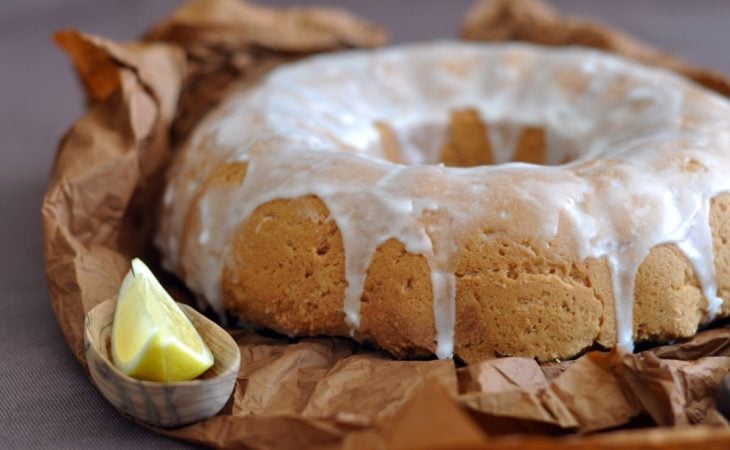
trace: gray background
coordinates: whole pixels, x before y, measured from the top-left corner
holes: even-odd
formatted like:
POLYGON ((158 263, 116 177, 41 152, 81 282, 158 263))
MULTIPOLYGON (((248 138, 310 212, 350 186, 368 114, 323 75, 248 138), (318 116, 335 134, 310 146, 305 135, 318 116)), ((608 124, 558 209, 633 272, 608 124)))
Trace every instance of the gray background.
MULTIPOLYGON (((181 2, 169 0, 0 0, 0 225, 0 447, 106 447, 125 448, 185 446, 156 435, 121 418, 94 390, 66 346, 50 307, 44 278, 39 207, 58 138, 82 112, 82 97, 68 63, 48 39, 53 30, 71 27, 117 39, 132 39, 181 2)), ((589 0, 552 0, 561 10, 594 18, 616 26, 691 61, 730 73, 730 1, 718 0, 589 0)), ((315 3, 344 6, 390 28, 394 42, 455 36, 462 17, 472 0, 339 1, 269 0, 269 4, 315 3)))

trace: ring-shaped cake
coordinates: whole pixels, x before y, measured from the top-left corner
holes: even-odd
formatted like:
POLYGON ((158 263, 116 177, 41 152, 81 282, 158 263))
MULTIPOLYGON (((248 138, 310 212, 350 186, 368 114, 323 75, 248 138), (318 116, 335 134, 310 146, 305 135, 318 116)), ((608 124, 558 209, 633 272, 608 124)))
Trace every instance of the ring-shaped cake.
POLYGON ((317 56, 276 69, 257 84, 236 89, 198 127, 171 166, 156 240, 166 267, 177 273, 198 296, 217 310, 250 323, 292 335, 350 336, 374 343, 397 356, 456 355, 467 361, 503 355, 522 355, 544 360, 570 357, 593 346, 632 348, 635 340, 664 340, 693 335, 700 325, 730 313, 730 113, 730 102, 675 74, 586 48, 548 48, 530 45, 439 42, 317 56))

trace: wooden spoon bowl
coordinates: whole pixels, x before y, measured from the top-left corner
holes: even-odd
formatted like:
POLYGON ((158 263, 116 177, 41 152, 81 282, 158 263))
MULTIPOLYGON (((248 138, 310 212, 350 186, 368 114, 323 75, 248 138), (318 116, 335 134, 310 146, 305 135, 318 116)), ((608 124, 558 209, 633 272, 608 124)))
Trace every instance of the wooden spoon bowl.
POLYGON ((187 305, 178 304, 208 345, 214 356, 214 365, 199 378, 191 381, 165 383, 139 380, 122 373, 113 365, 111 357, 111 332, 115 309, 116 299, 112 298, 97 305, 86 314, 84 335, 86 356, 92 380, 102 394, 112 405, 123 413, 152 425, 163 427, 176 427, 196 422, 217 414, 225 405, 233 391, 240 365, 240 351, 233 338, 222 328, 187 305))

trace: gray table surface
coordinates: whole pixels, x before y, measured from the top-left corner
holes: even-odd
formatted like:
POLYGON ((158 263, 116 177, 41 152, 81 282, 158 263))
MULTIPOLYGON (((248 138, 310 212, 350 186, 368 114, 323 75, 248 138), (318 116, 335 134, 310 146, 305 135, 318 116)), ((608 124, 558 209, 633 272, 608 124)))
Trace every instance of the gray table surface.
MULTIPOLYGON (((183 447, 187 445, 160 437, 121 418, 94 389, 67 348, 51 311, 43 271, 39 207, 58 138, 83 111, 82 97, 67 61, 48 39, 52 30, 71 27, 119 39, 132 39, 180 2, 172 0, 0 0, 0 206, 3 217, 0 221, 0 447, 17 448, 41 447, 66 448, 93 447, 132 448, 183 447)), ((730 2, 723 0, 614 0, 552 0, 560 9, 616 25, 658 46, 700 64, 730 73, 730 52, 727 47, 730 36, 730 2)), ((389 27, 395 42, 455 36, 462 16, 472 0, 341 1, 269 0, 270 4, 313 3, 343 6, 389 27)))

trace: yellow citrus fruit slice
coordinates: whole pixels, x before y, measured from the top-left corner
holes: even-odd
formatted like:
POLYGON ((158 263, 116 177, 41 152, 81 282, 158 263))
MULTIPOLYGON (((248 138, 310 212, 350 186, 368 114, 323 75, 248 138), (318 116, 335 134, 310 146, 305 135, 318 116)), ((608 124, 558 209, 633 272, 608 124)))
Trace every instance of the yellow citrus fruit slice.
POLYGON ((131 269, 124 279, 118 296, 112 330, 111 344, 113 364, 124 373, 138 379, 166 382, 192 380, 200 375, 213 365, 214 359, 210 350, 194 326, 176 303, 165 290, 148 267, 140 259, 134 259, 131 264, 131 269))

